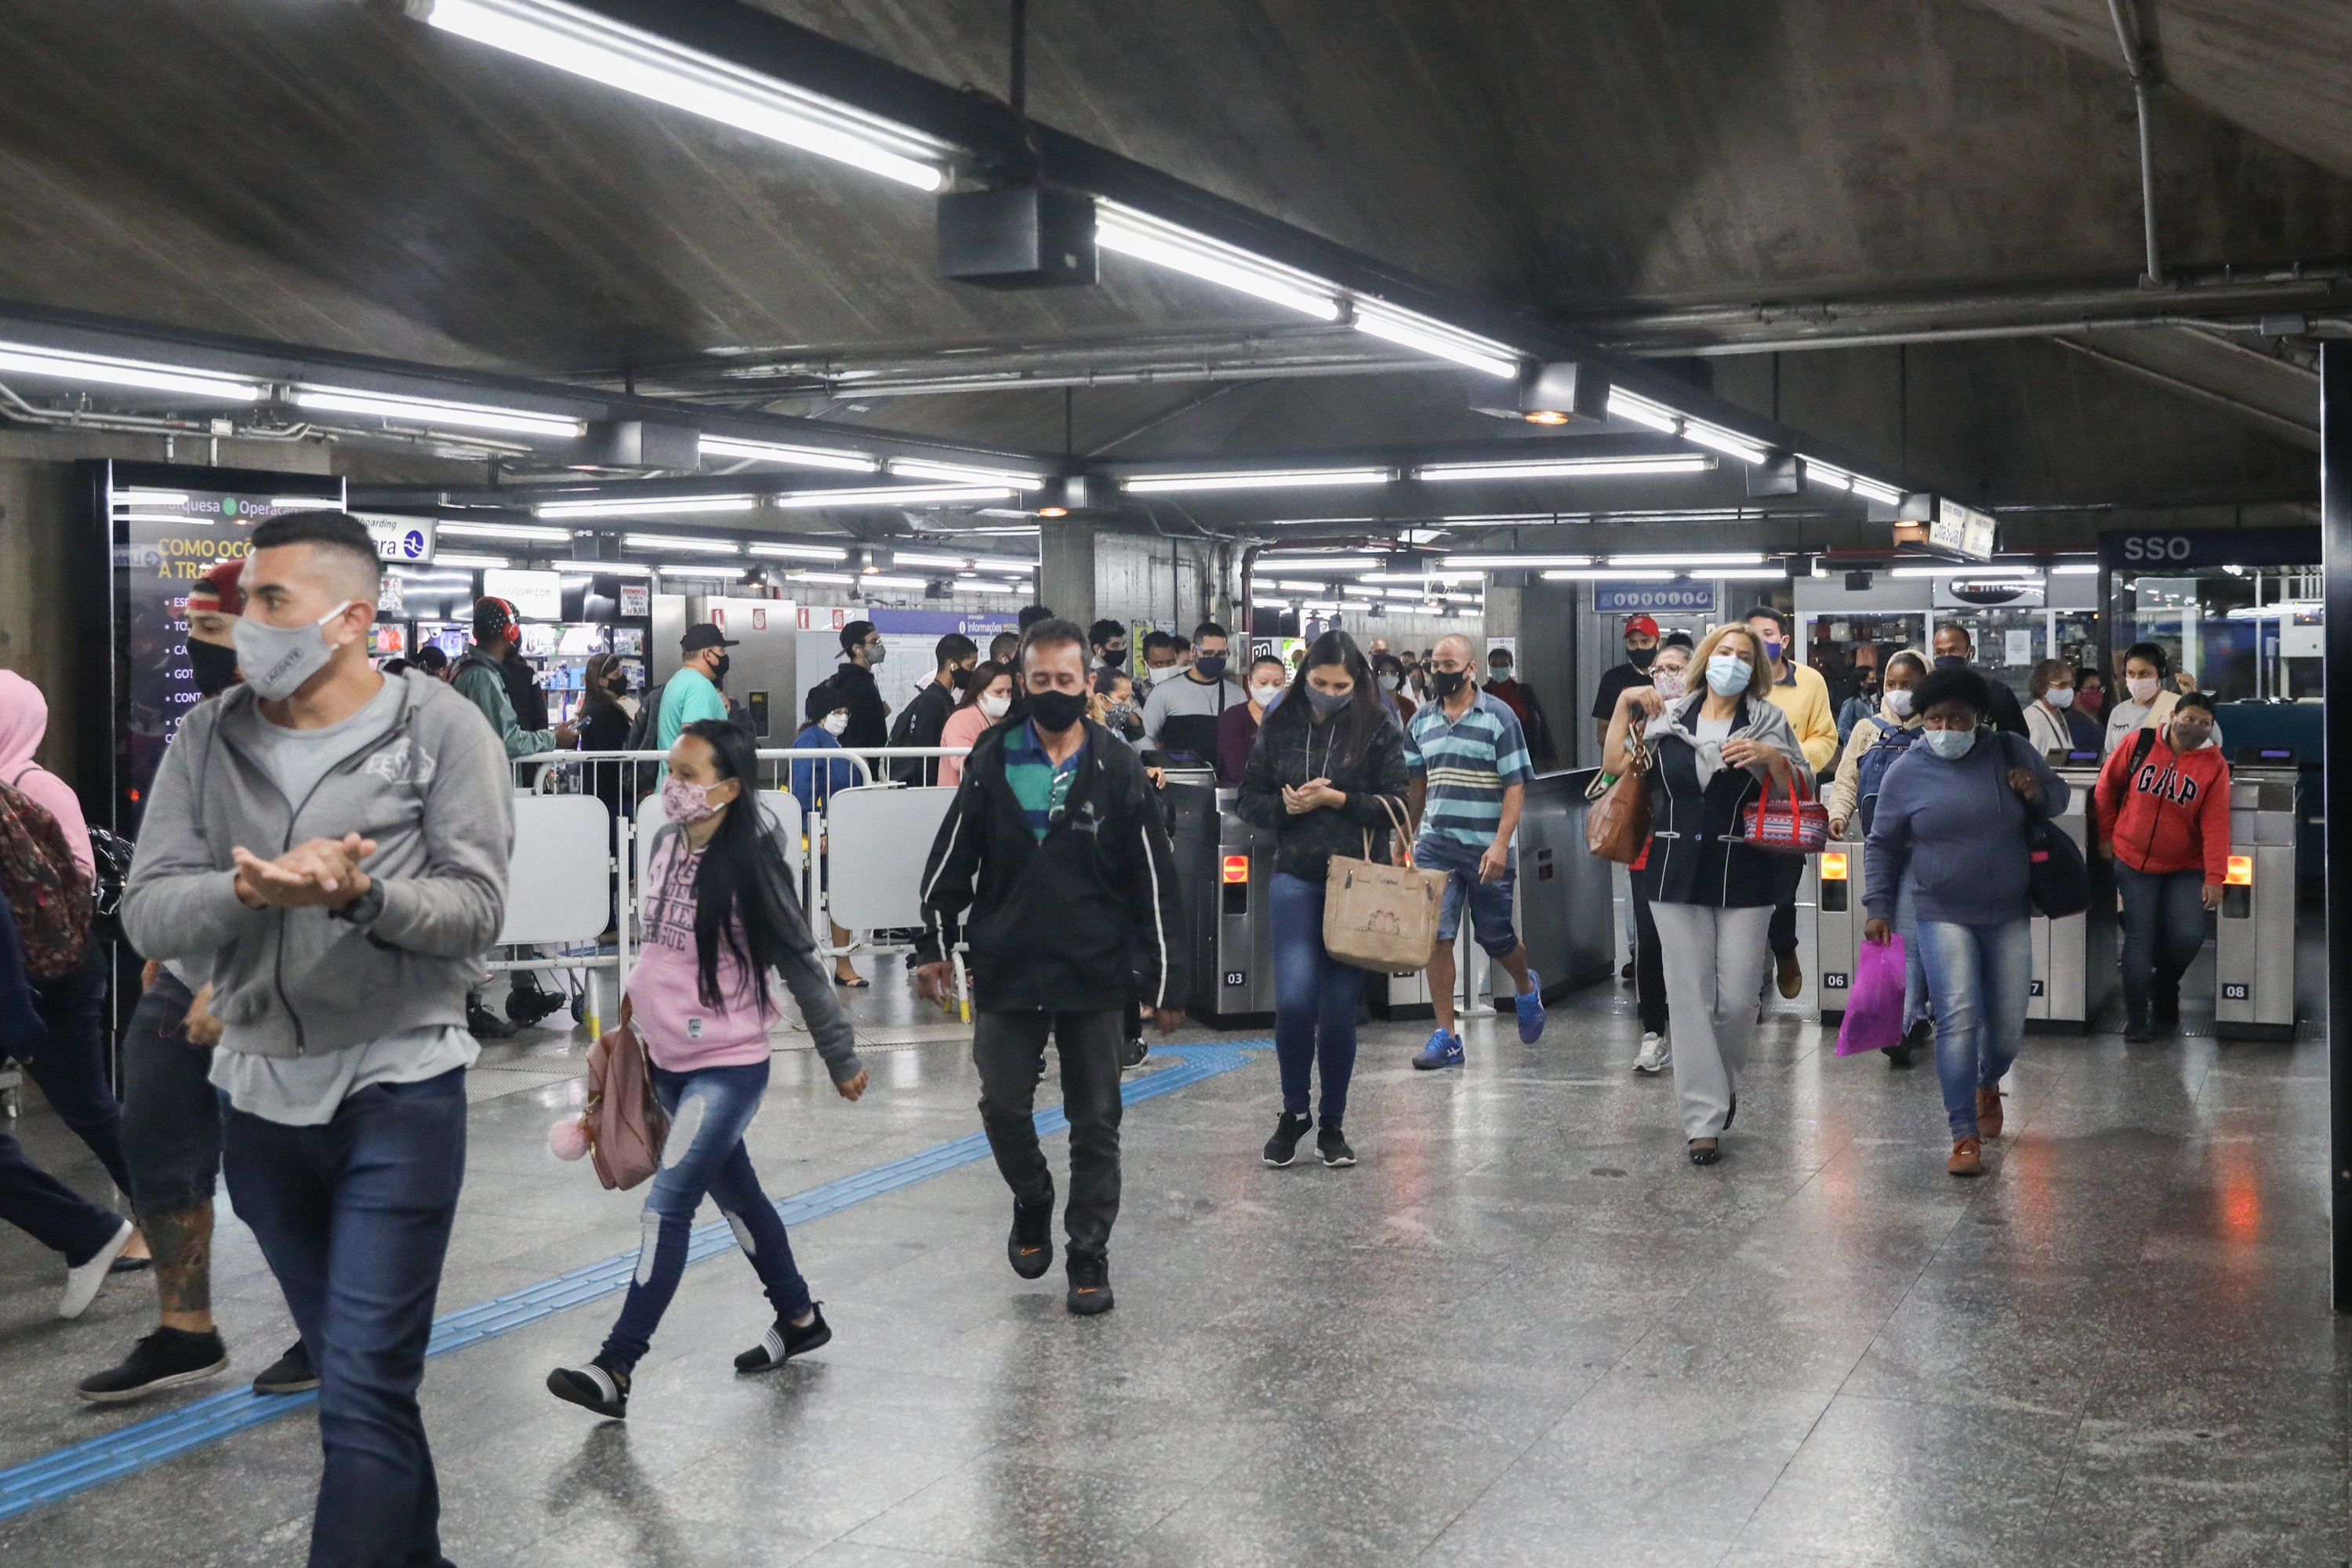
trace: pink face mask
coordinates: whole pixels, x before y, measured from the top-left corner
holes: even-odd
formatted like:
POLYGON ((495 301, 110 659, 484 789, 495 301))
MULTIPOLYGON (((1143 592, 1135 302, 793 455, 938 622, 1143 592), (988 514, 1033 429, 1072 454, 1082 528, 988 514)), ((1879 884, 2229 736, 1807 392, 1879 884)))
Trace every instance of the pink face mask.
POLYGON ((709 798, 709 786, 693 784, 673 774, 665 782, 662 797, 665 813, 670 821, 683 825, 689 825, 706 820, 718 813, 723 803, 714 804, 709 798))

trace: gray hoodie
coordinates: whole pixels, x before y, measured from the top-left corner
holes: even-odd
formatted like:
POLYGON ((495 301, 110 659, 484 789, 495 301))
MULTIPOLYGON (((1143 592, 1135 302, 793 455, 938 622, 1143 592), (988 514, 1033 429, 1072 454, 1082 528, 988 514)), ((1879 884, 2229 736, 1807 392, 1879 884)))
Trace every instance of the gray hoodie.
POLYGON ((149 959, 196 959, 194 968, 215 985, 210 1011, 231 1027, 237 1049, 272 1057, 337 1051, 422 1026, 465 1026, 465 996, 502 923, 513 834, 512 785, 502 743, 472 703, 434 677, 414 669, 397 678, 404 688, 397 716, 381 738, 335 765, 301 802, 288 802, 253 753, 261 719, 253 691, 242 684, 191 710, 169 748, 150 795, 121 916, 133 948, 149 959), (363 866, 382 895, 381 910, 364 923, 331 917, 322 909, 250 910, 234 893, 233 847, 269 858, 310 837, 337 837, 354 829, 379 846, 363 866))

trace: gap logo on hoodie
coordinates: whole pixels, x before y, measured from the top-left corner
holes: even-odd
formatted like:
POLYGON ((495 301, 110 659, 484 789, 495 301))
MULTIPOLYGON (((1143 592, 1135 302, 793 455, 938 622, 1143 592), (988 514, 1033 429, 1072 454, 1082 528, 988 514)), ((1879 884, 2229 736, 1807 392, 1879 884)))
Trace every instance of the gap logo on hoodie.
POLYGON ((2135 793, 2150 795, 2185 806, 2195 802, 2200 795, 2200 787, 2197 781, 2181 773, 2175 764, 2168 763, 2161 766, 2152 762, 2143 764, 2135 776, 2132 786, 2135 793))

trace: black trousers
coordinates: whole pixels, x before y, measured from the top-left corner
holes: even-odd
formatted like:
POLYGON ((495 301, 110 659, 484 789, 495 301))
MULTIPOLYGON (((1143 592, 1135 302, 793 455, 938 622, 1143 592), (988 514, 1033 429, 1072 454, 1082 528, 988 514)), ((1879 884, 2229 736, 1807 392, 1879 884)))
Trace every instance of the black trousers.
POLYGON ((1635 966, 1637 1007, 1643 1030, 1646 1033, 1664 1034, 1670 1018, 1657 930, 1649 900, 1637 893, 1633 896, 1636 933, 1635 966))
POLYGON ((1120 1192, 1119 1152, 1121 1012, 1116 1009, 1089 1013, 981 1012, 976 1018, 972 1054, 982 1089, 978 1107, 995 1162, 1017 1200, 1050 1204, 1055 1191, 1050 1165, 1042 1149, 1034 1121, 1035 1090, 1044 1072, 1045 1043, 1050 1031, 1059 1053, 1064 1110, 1070 1125, 1070 1187, 1064 1217, 1071 1253, 1101 1258, 1117 1216, 1120 1192))
POLYGON ((1773 872, 1780 880, 1776 889, 1778 895, 1769 925, 1769 944, 1770 952, 1777 956, 1795 954, 1799 947, 1796 920, 1796 895, 1801 885, 1805 861, 1797 856, 1777 857, 1785 866, 1776 866, 1773 872))

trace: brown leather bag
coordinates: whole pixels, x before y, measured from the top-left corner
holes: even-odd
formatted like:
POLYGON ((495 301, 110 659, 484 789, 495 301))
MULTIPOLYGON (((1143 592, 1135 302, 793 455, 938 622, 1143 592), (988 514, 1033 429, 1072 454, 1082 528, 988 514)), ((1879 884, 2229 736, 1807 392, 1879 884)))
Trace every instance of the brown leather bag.
POLYGON ((1598 858, 1630 866, 1641 858, 1649 841, 1652 817, 1648 774, 1652 760, 1637 729, 1629 725, 1625 742, 1625 771, 1607 786, 1598 775, 1588 787, 1587 839, 1589 851, 1598 858))
POLYGON ((625 1190, 643 1183, 658 1169, 670 1122, 653 1092, 649 1058, 641 1037, 634 1031, 630 1001, 624 996, 619 1026, 599 1037, 588 1056, 590 1095, 583 1119, 595 1171, 605 1188, 625 1190))
POLYGON ((1447 877, 1444 872, 1419 869, 1411 864, 1409 837, 1396 806, 1387 796, 1380 796, 1396 831, 1397 865, 1371 861, 1368 832, 1363 859, 1333 855, 1328 862, 1323 926, 1323 942, 1329 956, 1349 965, 1389 974, 1424 969, 1433 951, 1447 877))

